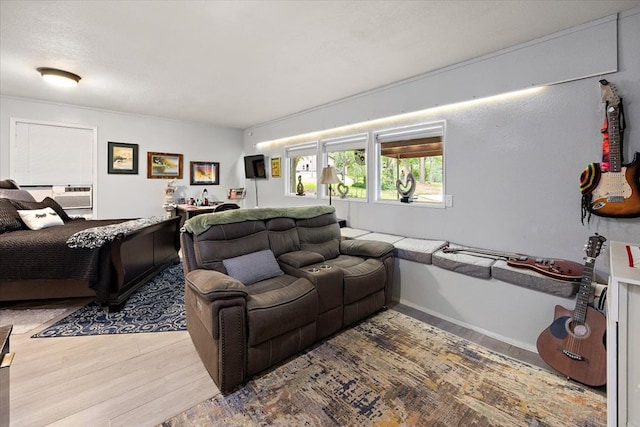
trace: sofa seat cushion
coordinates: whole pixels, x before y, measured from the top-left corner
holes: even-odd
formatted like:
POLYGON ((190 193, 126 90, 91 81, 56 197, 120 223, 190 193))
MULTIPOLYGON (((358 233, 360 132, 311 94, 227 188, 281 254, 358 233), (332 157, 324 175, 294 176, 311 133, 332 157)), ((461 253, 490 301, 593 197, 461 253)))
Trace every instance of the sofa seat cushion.
POLYGON ((354 239, 365 235, 371 233, 371 231, 359 229, 348 227, 344 227, 340 229, 342 238, 345 239, 354 239))
POLYGON ((529 269, 513 267, 508 265, 506 261, 502 260, 497 260, 492 267, 492 276, 496 279, 534 290, 568 298, 576 294, 580 285, 580 282, 571 282, 554 279, 529 269))
MULTIPOLYGON (((444 252, 442 248, 432 254, 432 263, 439 267, 474 277, 487 279, 491 278, 491 267, 497 260, 486 256, 476 255, 460 252, 444 252)), ((461 245, 449 244, 448 247, 454 249, 459 249, 463 248, 461 245)))
POLYGON ((259 282, 247 287, 249 294, 247 301, 248 343, 251 347, 300 327, 315 322, 318 310, 318 296, 315 288, 309 280, 287 275, 283 275, 259 282))
POLYGON ((389 243, 392 244, 405 238, 404 236, 393 235, 384 233, 373 232, 369 233, 357 237, 357 239, 364 240, 371 240, 389 243))
POLYGON ((384 288, 386 280, 386 269, 381 261, 374 259, 369 259, 365 260, 355 257, 341 256, 336 259, 328 261, 327 264, 339 267, 343 272, 343 280, 344 304, 346 305, 357 301, 384 288))
POLYGON ((432 254, 443 247, 448 243, 446 241, 410 238, 406 238, 394 243, 395 249, 395 254, 398 258, 420 263, 425 264, 432 264, 432 254))

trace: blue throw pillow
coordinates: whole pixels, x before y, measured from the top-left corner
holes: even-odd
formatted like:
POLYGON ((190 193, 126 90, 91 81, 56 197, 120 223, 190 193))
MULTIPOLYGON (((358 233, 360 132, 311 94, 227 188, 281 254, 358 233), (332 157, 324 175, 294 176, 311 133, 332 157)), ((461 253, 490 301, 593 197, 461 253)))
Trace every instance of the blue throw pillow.
POLYGON ((280 268, 274 255, 271 250, 264 250, 236 257, 222 260, 228 275, 238 280, 246 285, 250 285, 254 283, 285 274, 280 268))

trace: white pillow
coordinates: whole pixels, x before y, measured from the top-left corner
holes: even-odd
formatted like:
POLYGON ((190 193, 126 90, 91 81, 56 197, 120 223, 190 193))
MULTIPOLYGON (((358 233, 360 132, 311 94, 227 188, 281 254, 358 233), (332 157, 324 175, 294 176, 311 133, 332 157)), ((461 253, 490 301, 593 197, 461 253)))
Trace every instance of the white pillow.
POLYGON ((57 213, 50 207, 47 207, 42 209, 28 210, 19 210, 17 211, 24 223, 32 230, 38 230, 49 227, 64 225, 63 221, 57 213))

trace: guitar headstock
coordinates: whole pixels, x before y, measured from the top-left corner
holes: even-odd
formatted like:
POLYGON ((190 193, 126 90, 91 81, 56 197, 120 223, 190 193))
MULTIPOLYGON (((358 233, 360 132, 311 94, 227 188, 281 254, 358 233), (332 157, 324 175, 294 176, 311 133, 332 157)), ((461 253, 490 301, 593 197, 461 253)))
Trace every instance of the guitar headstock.
POLYGON ((610 83, 605 80, 601 80, 601 90, 602 94, 601 98, 603 103, 607 102, 611 105, 617 105, 621 102, 619 93, 617 88, 615 84, 610 83))
POLYGON ((607 239, 600 235, 596 234, 590 237, 585 247, 585 251, 588 258, 594 258, 598 257, 603 247, 606 240, 607 239))

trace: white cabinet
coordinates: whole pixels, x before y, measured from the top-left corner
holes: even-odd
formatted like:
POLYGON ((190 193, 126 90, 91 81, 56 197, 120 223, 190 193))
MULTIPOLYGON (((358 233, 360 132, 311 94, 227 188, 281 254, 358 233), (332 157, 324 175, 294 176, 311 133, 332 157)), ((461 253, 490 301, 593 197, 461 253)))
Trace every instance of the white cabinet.
POLYGON ((638 243, 634 244, 612 241, 610 248, 610 273, 608 294, 607 339, 607 369, 608 427, 618 426, 640 427, 640 268, 631 267, 627 247, 639 247, 638 243))

